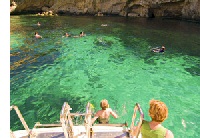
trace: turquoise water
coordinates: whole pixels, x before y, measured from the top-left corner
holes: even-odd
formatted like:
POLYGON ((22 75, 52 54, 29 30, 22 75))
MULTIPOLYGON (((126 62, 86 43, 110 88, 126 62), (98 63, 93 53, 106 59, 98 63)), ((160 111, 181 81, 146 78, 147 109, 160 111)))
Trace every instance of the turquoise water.
MULTIPOLYGON (((95 106, 95 111, 100 109, 99 102, 105 98, 109 100, 110 107, 120 116, 118 120, 111 118, 111 123, 122 123, 127 121, 130 126, 134 105, 137 101, 142 107, 146 120, 151 120, 148 116, 149 100, 154 99, 158 99, 164 101, 167 105, 169 109, 169 118, 162 124, 173 132, 176 138, 190 137, 195 138, 199 136, 200 114, 199 104, 200 94, 200 24, 169 20, 155 19, 151 20, 147 19, 128 19, 121 17, 70 17, 66 16, 48 17, 26 16, 10 16, 10 33, 11 59, 10 82, 11 86, 10 91, 10 105, 14 104, 18 106, 30 129, 34 127, 35 122, 46 123, 54 123, 59 121, 59 115, 63 102, 68 102, 72 108, 72 112, 84 112, 87 102, 91 102, 95 106), (166 52, 162 54, 149 52, 151 48, 161 46, 166 45, 166 52), (67 32, 73 35, 77 35, 82 31, 86 32, 86 37, 78 38, 72 38, 61 37, 67 32), (37 31, 44 39, 38 39, 34 38, 34 32, 37 31), (36 25, 39 20, 41 26, 36 25), (106 24, 109 26, 101 26, 101 24, 106 24)), ((11 130, 24 129, 13 110, 11 113, 11 130)))

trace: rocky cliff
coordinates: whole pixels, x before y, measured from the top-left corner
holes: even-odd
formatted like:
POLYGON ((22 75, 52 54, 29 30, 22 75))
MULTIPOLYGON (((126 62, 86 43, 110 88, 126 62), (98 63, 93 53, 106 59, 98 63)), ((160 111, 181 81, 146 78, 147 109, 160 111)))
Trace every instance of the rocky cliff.
POLYGON ((198 0, 16 0, 17 6, 15 10, 12 14, 36 13, 40 12, 53 11, 54 13, 61 14, 69 14, 82 15, 87 14, 94 15, 98 15, 97 13, 99 12, 103 13, 99 15, 116 15, 122 16, 143 17, 170 17, 184 19, 189 19, 196 20, 200 21, 200 1, 198 0))

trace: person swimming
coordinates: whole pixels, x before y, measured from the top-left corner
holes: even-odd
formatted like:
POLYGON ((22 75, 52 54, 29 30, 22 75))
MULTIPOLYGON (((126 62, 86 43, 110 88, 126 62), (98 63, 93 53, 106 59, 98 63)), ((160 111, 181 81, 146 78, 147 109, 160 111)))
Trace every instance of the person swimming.
POLYGON ((87 35, 83 33, 85 32, 80 32, 80 36, 79 34, 80 37, 86 36, 87 35))
POLYGON ((68 33, 66 33, 65 36, 68 37, 71 35, 68 33))
POLYGON ((65 37, 71 37, 71 35, 67 32, 66 31, 65 37))
POLYGON ((165 46, 160 47, 162 48, 152 48, 151 51, 158 53, 163 53, 165 50, 165 46))
POLYGON ((108 124, 109 122, 109 118, 111 114, 114 118, 118 118, 118 115, 110 108, 109 107, 108 101, 105 99, 103 99, 102 101, 101 99, 100 106, 102 109, 97 111, 95 115, 94 114, 94 118, 92 118, 92 125, 95 121, 96 120, 97 120, 99 124, 108 124))
POLYGON ((37 24, 39 27, 41 25, 39 21, 37 24))
POLYGON ((80 34, 72 37, 76 38, 85 36, 87 35, 83 32, 80 32, 80 34))
POLYGON ((37 33, 39 32, 35 32, 35 38, 42 38, 42 36, 37 33))

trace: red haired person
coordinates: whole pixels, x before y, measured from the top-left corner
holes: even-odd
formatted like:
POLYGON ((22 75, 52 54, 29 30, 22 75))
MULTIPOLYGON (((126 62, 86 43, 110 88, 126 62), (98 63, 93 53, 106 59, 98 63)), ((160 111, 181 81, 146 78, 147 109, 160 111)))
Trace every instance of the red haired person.
POLYGON ((152 100, 150 101, 149 116, 151 117, 151 121, 145 121, 144 119, 141 128, 141 130, 142 138, 174 138, 174 136, 172 132, 163 126, 161 125, 168 116, 168 109, 165 103, 161 101, 157 100, 152 100))

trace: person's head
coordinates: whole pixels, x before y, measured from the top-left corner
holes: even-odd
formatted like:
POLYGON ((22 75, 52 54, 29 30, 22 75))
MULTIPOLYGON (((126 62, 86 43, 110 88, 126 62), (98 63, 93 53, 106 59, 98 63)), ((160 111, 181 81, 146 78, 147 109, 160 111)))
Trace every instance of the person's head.
POLYGON ((84 32, 80 32, 80 36, 84 36, 84 32))
POLYGON ((164 50, 165 50, 165 46, 162 46, 161 49, 164 50))
POLYGON ((35 35, 38 35, 38 32, 35 32, 35 35))
POLYGON ((65 34, 67 38, 69 35, 68 33, 65 34))
POLYGON ((152 119, 152 121, 161 122, 163 122, 168 116, 168 109, 165 103, 161 101, 157 100, 153 100, 155 99, 151 100, 150 101, 149 115, 152 119))
POLYGON ((106 110, 106 108, 109 108, 109 105, 107 100, 105 99, 103 99, 102 101, 101 99, 100 106, 102 109, 102 110, 106 110))

